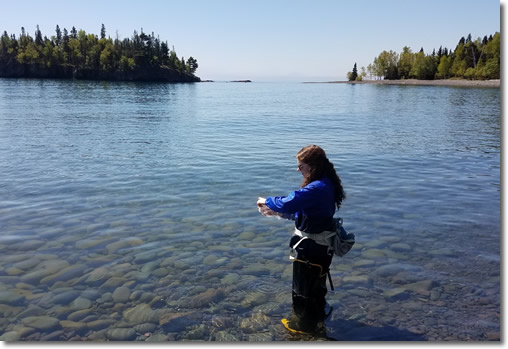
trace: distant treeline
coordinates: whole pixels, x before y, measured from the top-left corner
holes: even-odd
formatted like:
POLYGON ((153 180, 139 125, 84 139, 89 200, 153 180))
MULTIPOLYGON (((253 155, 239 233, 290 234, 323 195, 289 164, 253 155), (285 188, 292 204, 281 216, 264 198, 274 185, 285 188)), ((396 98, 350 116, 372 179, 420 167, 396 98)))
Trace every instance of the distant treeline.
POLYGON ((33 38, 23 27, 18 38, 13 34, 9 35, 5 30, 1 37, 0 44, 0 76, 23 76, 48 77, 47 75, 65 75, 55 77, 66 77, 70 72, 74 77, 91 78, 111 78, 117 80, 164 80, 200 81, 194 74, 198 66, 197 60, 191 56, 186 61, 184 57, 178 58, 174 48, 170 49, 167 42, 161 40, 153 34, 148 35, 141 30, 140 34, 135 31, 131 38, 122 39, 106 37, 106 29, 103 23, 99 37, 94 34, 88 34, 83 30, 77 30, 74 26, 69 33, 65 27, 62 31, 57 24, 55 34, 49 38, 42 35, 38 25, 33 38))
POLYGON ((461 37, 454 51, 440 47, 438 51, 434 49, 431 54, 426 55, 422 47, 418 53, 413 53, 409 47, 404 47, 400 55, 393 51, 383 51, 379 56, 375 58, 373 63, 361 68, 361 73, 358 72, 355 64, 352 72, 348 72, 348 81, 361 80, 365 78, 374 79, 387 79, 391 80, 404 79, 418 79, 425 80, 458 78, 474 80, 500 79, 500 33, 496 31, 495 35, 485 36, 483 39, 479 38, 473 41, 470 33, 467 38, 461 37))

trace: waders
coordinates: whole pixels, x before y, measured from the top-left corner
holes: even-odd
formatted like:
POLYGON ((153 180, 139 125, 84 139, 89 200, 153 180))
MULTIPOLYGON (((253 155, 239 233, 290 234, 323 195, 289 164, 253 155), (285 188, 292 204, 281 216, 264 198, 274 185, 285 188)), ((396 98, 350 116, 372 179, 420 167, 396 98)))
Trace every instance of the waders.
POLYGON ((287 329, 293 332, 300 333, 312 333, 316 331, 319 323, 324 321, 326 317, 325 310, 326 303, 325 296, 327 292, 326 279, 332 259, 333 255, 329 253, 327 247, 316 243, 310 239, 306 239, 298 243, 302 238, 298 236, 294 236, 290 242, 290 247, 297 245, 296 249, 296 257, 293 261, 293 281, 292 290, 293 312, 289 319, 283 319, 282 322, 287 329))

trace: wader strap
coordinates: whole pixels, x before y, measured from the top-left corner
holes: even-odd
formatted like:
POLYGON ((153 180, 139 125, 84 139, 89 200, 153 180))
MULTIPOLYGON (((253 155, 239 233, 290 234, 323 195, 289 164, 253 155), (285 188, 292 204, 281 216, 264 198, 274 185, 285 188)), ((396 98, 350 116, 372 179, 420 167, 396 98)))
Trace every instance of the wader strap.
POLYGON ((317 264, 311 263, 308 261, 301 260, 297 259, 294 259, 293 262, 298 262, 302 263, 319 268, 320 270, 320 277, 323 277, 327 275, 325 274, 323 274, 323 269, 321 265, 317 264))
POLYGON ((327 273, 330 285, 332 291, 334 291, 334 289, 330 273, 329 269, 327 272, 327 273))
POLYGON ((309 237, 302 237, 298 242, 293 245, 294 246, 290 248, 290 254, 289 259, 291 260, 295 260, 297 256, 297 254, 296 249, 299 244, 304 240, 308 238, 309 237))
POLYGON ((301 237, 306 237, 311 239, 315 242, 320 245, 331 247, 332 247, 331 240, 331 238, 337 233, 334 231, 324 231, 318 234, 309 234, 299 230, 299 229, 295 228, 295 230, 294 234, 301 237))
POLYGON ((331 290, 334 291, 334 289, 329 269, 324 275, 322 266, 318 264, 310 263, 309 261, 305 261, 297 259, 296 258, 297 254, 296 253, 296 249, 299 244, 304 240, 308 238, 315 240, 310 236, 302 236, 302 237, 298 242, 294 244, 290 251, 290 254, 289 259, 293 261, 294 262, 300 262, 309 265, 317 267, 320 269, 320 277, 324 277, 324 276, 328 275, 328 279, 330 284, 331 290))
POLYGON ((304 240, 308 238, 309 237, 302 237, 298 242, 294 244, 292 248, 295 249, 296 249, 299 244, 304 240))

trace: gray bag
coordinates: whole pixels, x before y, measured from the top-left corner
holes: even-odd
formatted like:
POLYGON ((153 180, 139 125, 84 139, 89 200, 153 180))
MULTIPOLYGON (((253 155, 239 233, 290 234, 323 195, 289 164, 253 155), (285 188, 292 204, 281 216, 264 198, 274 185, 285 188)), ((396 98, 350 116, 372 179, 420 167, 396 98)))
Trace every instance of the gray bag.
POLYGON ((355 234, 347 231, 343 226, 343 222, 342 218, 334 218, 336 226, 335 233, 331 240, 333 250, 336 255, 342 257, 349 252, 352 248, 355 242, 355 234))

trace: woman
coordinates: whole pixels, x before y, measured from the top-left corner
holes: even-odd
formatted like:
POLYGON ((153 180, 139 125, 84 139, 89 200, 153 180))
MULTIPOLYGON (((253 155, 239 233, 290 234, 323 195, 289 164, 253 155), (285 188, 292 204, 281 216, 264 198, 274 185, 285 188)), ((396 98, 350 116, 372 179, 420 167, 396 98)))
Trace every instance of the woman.
POLYGON ((283 318, 283 322, 287 329, 298 332, 315 332, 318 322, 324 320, 325 316, 326 275, 328 274, 333 255, 333 251, 329 247, 328 242, 324 237, 331 231, 335 231, 335 224, 333 218, 335 211, 339 209, 345 196, 340 177, 337 174, 333 165, 328 159, 323 149, 316 145, 310 145, 301 149, 296 155, 298 168, 304 178, 300 188, 290 193, 286 196, 277 196, 258 199, 257 205, 260 213, 266 216, 276 216, 295 220, 295 234, 290 241, 292 252, 297 254, 293 258, 293 285, 292 289, 293 309, 293 315, 289 321, 283 318))

